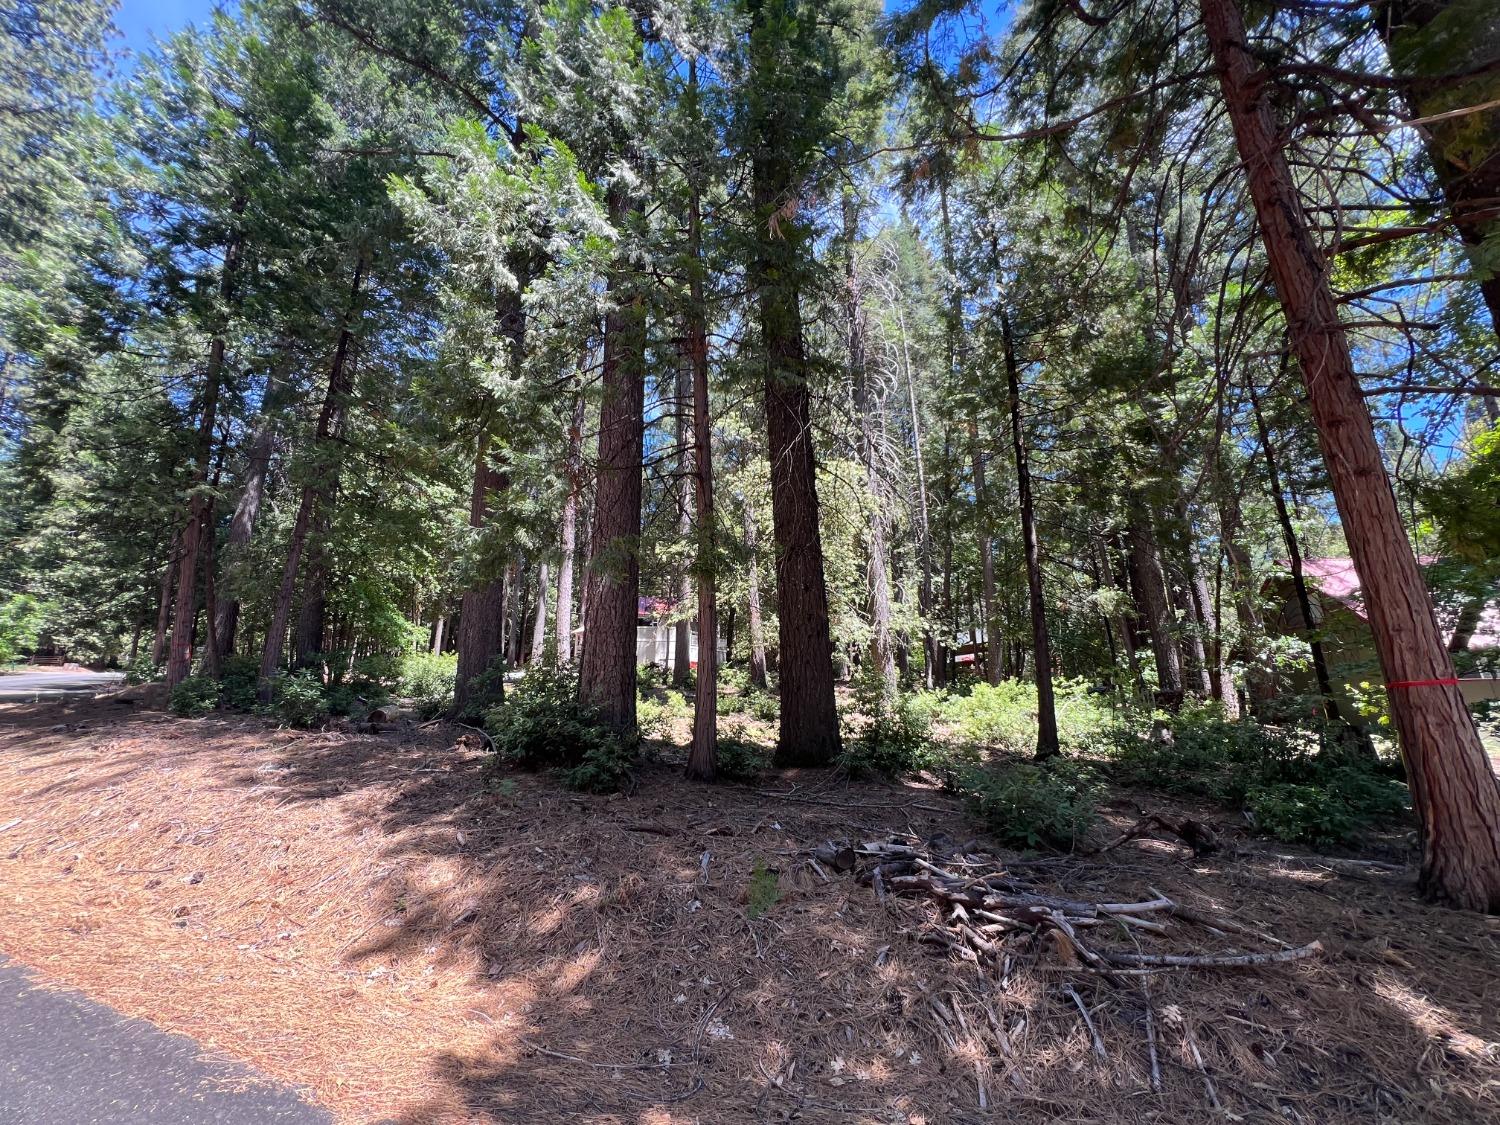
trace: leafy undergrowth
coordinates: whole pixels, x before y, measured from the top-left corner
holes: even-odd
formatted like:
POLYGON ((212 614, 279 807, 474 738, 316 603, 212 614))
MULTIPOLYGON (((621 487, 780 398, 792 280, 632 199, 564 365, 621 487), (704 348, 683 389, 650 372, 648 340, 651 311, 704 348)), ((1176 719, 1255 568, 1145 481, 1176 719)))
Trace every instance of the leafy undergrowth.
MULTIPOLYGON (((1100 856, 1041 855, 1016 868, 1049 893, 1090 901, 1136 901, 1154 894, 1235 917, 1295 944, 1321 938, 1326 957, 1253 970, 1104 978, 1059 964, 1045 941, 1014 956, 1003 978, 988 979, 923 938, 932 905, 889 896, 803 857, 825 839, 974 834, 961 799, 935 788, 811 772, 765 774, 759 788, 684 785, 674 749, 639 767, 630 797, 572 794, 550 773, 495 772, 490 756, 441 727, 374 736, 281 730, 256 717, 180 720, 103 703, 7 708, 0 720, 0 891, 9 907, 0 947, 53 978, 308 1088, 342 1120, 406 1122, 955 1122, 995 1115, 1021 1123, 1213 1120, 1205 1075, 1226 1112, 1248 1122, 1472 1122, 1500 1113, 1500 932, 1484 919, 1424 906, 1412 895, 1411 872, 1262 850, 1221 821, 1225 852, 1197 860, 1172 843, 1143 837, 1100 856), (1153 1093, 1145 1028, 1152 1010, 1162 1090, 1153 1093)), ((1092 842, 1114 839, 1140 812, 1140 791, 1106 796, 1092 842)), ((1201 808, 1153 796, 1152 811, 1205 815, 1201 808)), ((1127 937, 1149 953, 1167 939, 1143 929, 1127 937)))

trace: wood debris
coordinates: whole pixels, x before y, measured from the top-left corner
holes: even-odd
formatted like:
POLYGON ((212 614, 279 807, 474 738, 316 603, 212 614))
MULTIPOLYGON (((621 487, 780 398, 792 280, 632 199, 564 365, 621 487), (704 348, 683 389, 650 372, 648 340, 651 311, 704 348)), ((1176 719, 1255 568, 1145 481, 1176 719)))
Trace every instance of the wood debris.
MULTIPOLYGON (((1324 948, 1318 940, 1295 946, 1238 920, 1183 905, 1153 890, 1153 897, 1139 901, 1104 902, 1086 901, 1040 892, 1024 867, 1009 868, 1005 859, 986 853, 964 852, 898 838, 854 844, 856 878, 872 886, 882 901, 890 894, 926 898, 938 908, 918 934, 918 940, 946 949, 961 960, 998 968, 1012 954, 1038 955, 1056 969, 1126 976, 1172 970, 1241 969, 1295 961, 1319 955, 1324 948), (1232 934, 1250 938, 1272 949, 1143 949, 1143 942, 1177 940, 1188 925, 1223 939, 1232 934), (1103 941, 1112 936, 1128 942, 1131 948, 1114 948, 1103 941)), ((819 848, 819 859, 836 846, 831 842, 819 848)))

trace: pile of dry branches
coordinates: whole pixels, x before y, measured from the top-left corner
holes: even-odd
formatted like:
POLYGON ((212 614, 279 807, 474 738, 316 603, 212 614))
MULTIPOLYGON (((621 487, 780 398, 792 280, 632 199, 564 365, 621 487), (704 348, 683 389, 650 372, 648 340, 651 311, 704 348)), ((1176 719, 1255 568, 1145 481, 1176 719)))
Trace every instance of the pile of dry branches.
POLYGON ((943 848, 939 840, 921 844, 898 837, 838 847, 829 842, 815 851, 810 862, 855 870, 860 881, 869 883, 884 904, 890 894, 926 896, 936 905, 936 913, 919 934, 919 940, 944 946, 963 960, 1004 968, 1011 954, 1045 950, 1057 967, 1109 974, 1143 974, 1167 970, 1232 969, 1300 960, 1322 952, 1320 941, 1295 946, 1232 918, 1200 912, 1153 891, 1155 898, 1136 902, 1084 902, 1034 892, 1023 861, 1006 861, 992 855, 943 848), (1141 938, 1173 937, 1172 919, 1187 923, 1225 940, 1232 934, 1272 948, 1208 953, 1142 951, 1141 938), (1130 940, 1132 949, 1109 948, 1094 938, 1116 938, 1130 940), (1080 931, 1090 932, 1087 942, 1080 937, 1080 931))

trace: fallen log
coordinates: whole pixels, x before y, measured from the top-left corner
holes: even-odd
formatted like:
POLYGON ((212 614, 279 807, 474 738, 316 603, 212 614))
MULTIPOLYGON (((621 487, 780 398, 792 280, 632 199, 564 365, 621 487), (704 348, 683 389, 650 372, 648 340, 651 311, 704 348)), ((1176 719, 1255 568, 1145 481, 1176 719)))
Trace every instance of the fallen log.
POLYGON ((1315 940, 1303 946, 1262 953, 1191 955, 1100 951, 1100 955, 1113 964, 1129 967, 1163 967, 1195 969, 1248 967, 1302 960, 1320 954, 1323 949, 1322 942, 1315 940))

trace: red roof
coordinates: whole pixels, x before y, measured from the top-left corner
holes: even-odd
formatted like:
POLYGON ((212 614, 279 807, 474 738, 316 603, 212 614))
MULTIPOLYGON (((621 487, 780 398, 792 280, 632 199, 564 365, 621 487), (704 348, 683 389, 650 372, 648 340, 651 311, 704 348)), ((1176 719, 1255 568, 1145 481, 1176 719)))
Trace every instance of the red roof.
POLYGON ((644 618, 664 616, 668 615, 676 609, 677 603, 674 599, 655 597, 638 597, 638 618, 644 618))
MULTIPOLYGON (((1303 560, 1304 575, 1323 595, 1337 601, 1363 620, 1366 616, 1360 594, 1361 583, 1351 558, 1328 557, 1303 560)), ((1500 648, 1500 610, 1493 603, 1486 606, 1470 642, 1472 648, 1500 648)), ((1435 556, 1418 556, 1418 563, 1423 566, 1429 566, 1440 560, 1435 556)), ((1290 565, 1284 560, 1277 560, 1277 565, 1284 568, 1290 565)))

